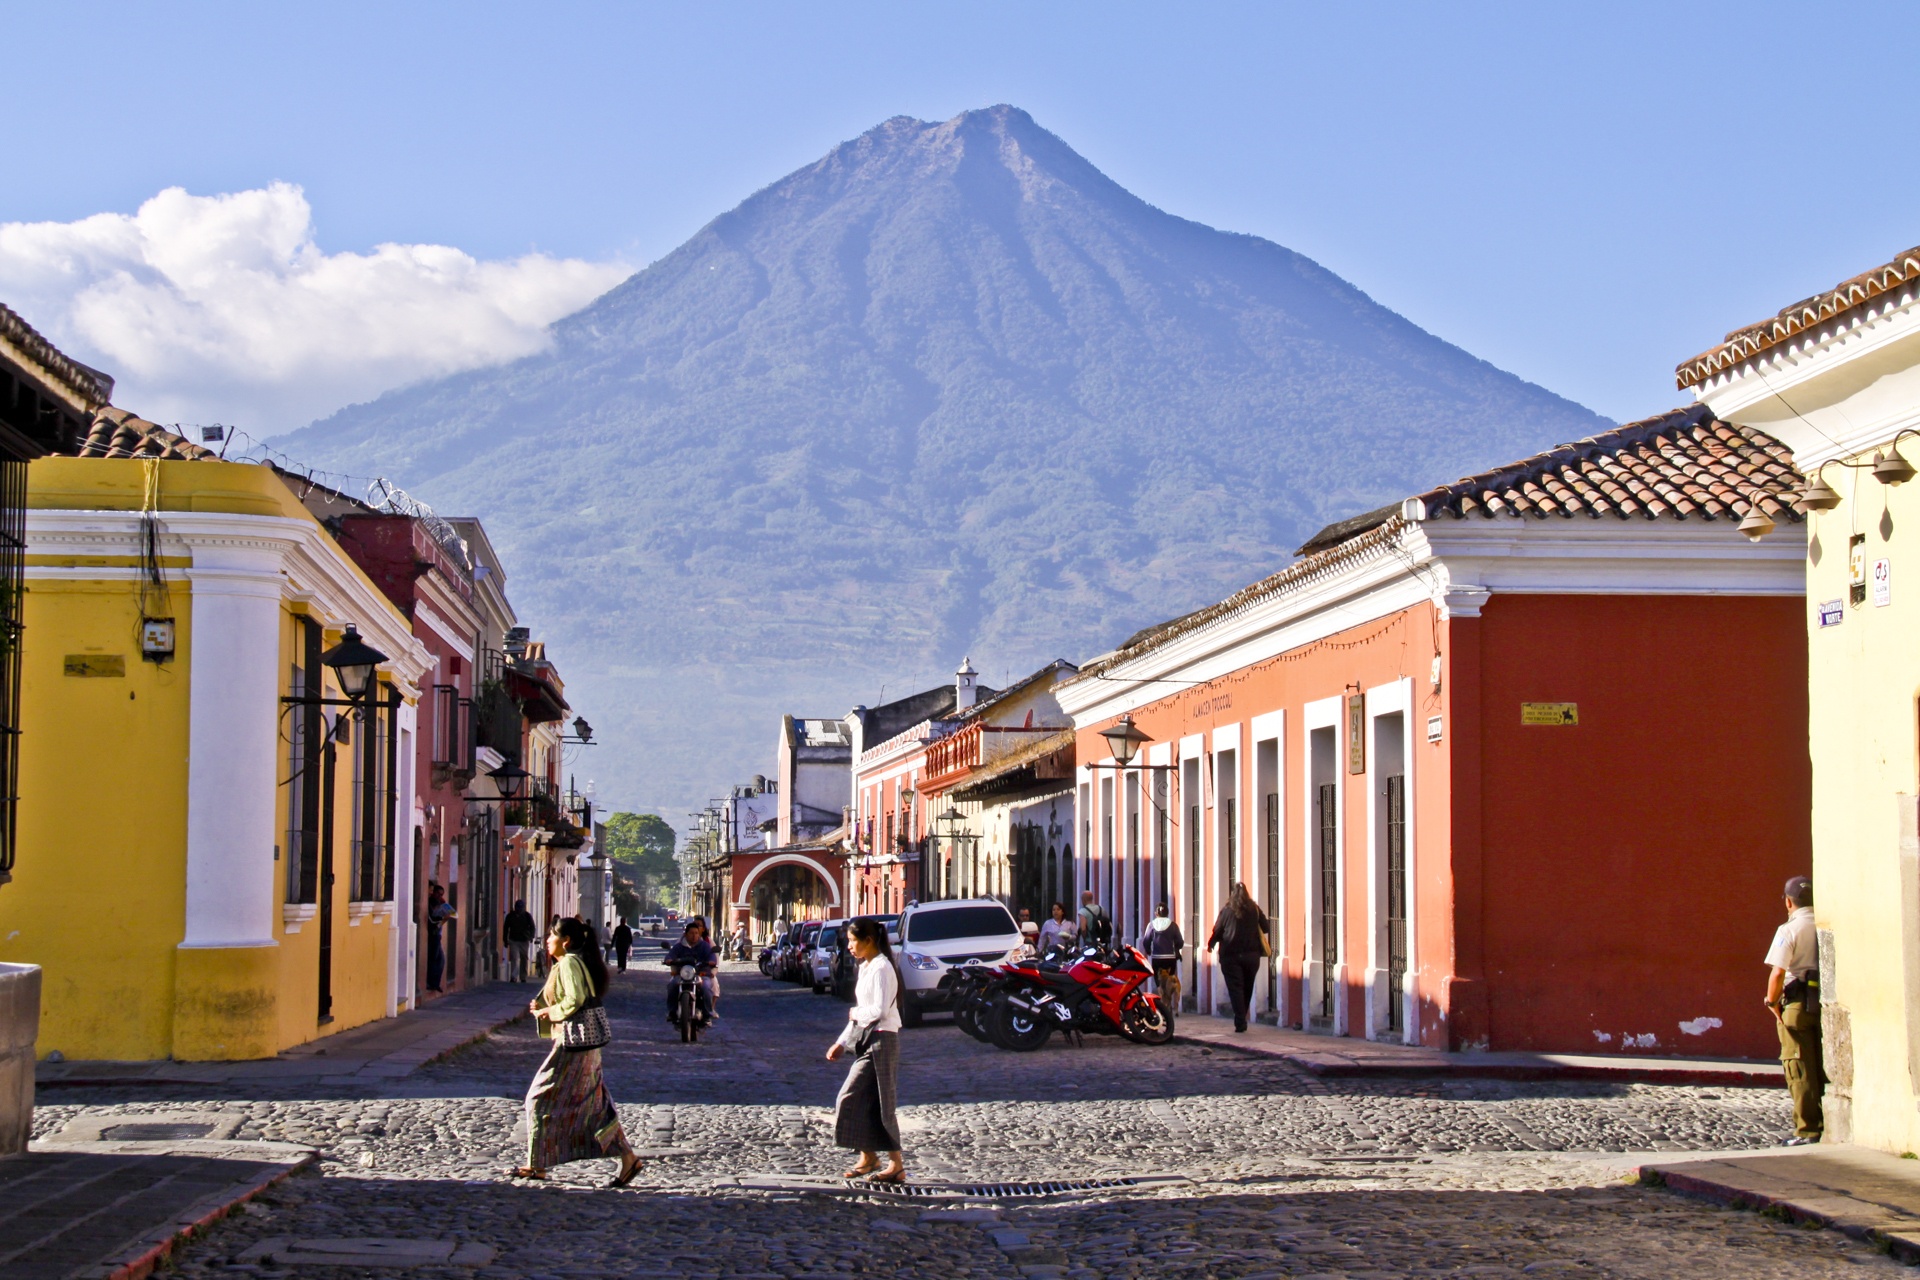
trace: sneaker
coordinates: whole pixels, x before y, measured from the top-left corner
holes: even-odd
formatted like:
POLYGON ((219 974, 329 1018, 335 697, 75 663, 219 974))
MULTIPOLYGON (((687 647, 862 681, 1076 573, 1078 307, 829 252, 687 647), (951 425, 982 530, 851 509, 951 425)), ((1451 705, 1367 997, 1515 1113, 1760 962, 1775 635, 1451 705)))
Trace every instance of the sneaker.
POLYGON ((1782 1145, 1788 1147, 1795 1147, 1807 1145, 1816 1145, 1820 1142, 1820 1138, 1816 1136, 1795 1136, 1784 1141, 1782 1145))

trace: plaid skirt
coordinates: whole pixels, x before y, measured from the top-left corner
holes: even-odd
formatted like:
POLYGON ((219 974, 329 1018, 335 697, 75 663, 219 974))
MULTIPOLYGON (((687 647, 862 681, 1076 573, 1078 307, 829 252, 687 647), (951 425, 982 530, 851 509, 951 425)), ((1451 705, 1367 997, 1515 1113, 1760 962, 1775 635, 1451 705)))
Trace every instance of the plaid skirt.
POLYGON ((875 1032, 867 1053, 854 1059, 835 1105, 835 1145, 857 1151, 888 1152, 902 1150, 896 1114, 896 1084, 898 1053, 898 1034, 894 1032, 875 1032))
POLYGON ((533 1079, 525 1099, 528 1140, 528 1166, 544 1169, 576 1160, 600 1158, 617 1154, 622 1130, 604 1082, 600 1049, 571 1050, 556 1041, 533 1079))

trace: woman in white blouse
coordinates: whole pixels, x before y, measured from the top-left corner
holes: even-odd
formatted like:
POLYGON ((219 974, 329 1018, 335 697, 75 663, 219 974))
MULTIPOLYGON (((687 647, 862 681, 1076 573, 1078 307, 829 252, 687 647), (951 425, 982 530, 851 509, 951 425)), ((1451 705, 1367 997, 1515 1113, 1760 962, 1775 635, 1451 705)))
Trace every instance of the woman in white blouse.
POLYGON ((848 925, 849 947, 859 964, 854 1003, 845 1030, 826 1052, 827 1061, 836 1061, 849 1049, 855 1057, 835 1103, 835 1145, 859 1151, 859 1161, 842 1176, 891 1183, 906 1181, 896 1111, 900 981, 883 924, 873 919, 859 919, 848 925), (887 1165, 880 1168, 879 1152, 887 1153, 887 1165))

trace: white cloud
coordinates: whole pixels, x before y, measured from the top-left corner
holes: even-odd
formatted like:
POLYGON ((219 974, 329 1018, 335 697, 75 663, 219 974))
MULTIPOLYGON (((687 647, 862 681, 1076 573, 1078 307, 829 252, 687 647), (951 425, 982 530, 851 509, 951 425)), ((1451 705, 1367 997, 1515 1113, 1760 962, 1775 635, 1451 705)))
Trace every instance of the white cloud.
POLYGON ((0 299, 72 355, 116 377, 116 403, 157 421, 230 422, 258 434, 289 428, 409 382, 533 354, 547 344, 546 326, 584 305, 630 273, 629 266, 533 254, 506 261, 481 261, 447 246, 384 244, 367 253, 324 253, 315 241, 312 211, 300 187, 278 182, 266 188, 204 198, 172 187, 147 200, 135 214, 102 213, 70 223, 0 223, 0 299))

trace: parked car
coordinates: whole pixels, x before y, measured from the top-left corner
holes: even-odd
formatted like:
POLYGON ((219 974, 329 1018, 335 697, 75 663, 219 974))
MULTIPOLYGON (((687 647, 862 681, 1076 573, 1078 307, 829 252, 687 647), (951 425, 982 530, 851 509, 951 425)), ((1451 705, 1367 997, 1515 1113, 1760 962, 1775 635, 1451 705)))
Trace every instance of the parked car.
POLYGON ((644 916, 639 919, 637 927, 640 931, 648 933, 657 933, 665 927, 665 919, 660 916, 644 916))
POLYGON ((781 954, 778 975, 782 980, 793 982, 810 981, 810 951, 814 937, 818 934, 823 922, 815 920, 798 922, 790 929, 788 940, 781 954))
POLYGON ((814 994, 826 994, 831 986, 834 965, 848 921, 837 919, 824 922, 808 952, 809 977, 814 994))
MULTIPOLYGON (((833 995, 850 1004, 854 1000, 858 961, 853 957, 846 931, 843 927, 830 970, 829 985, 833 995)), ((899 940, 898 928, 899 916, 894 914, 860 917, 860 919, 871 919, 883 924, 887 930, 889 942, 897 951, 899 940)))
POLYGON ((910 904, 900 916, 901 1019, 905 1026, 919 1026, 926 1011, 948 1007, 949 972, 955 967, 971 964, 995 965, 1005 962, 1022 941, 1018 926, 1005 906, 991 897, 910 904))

